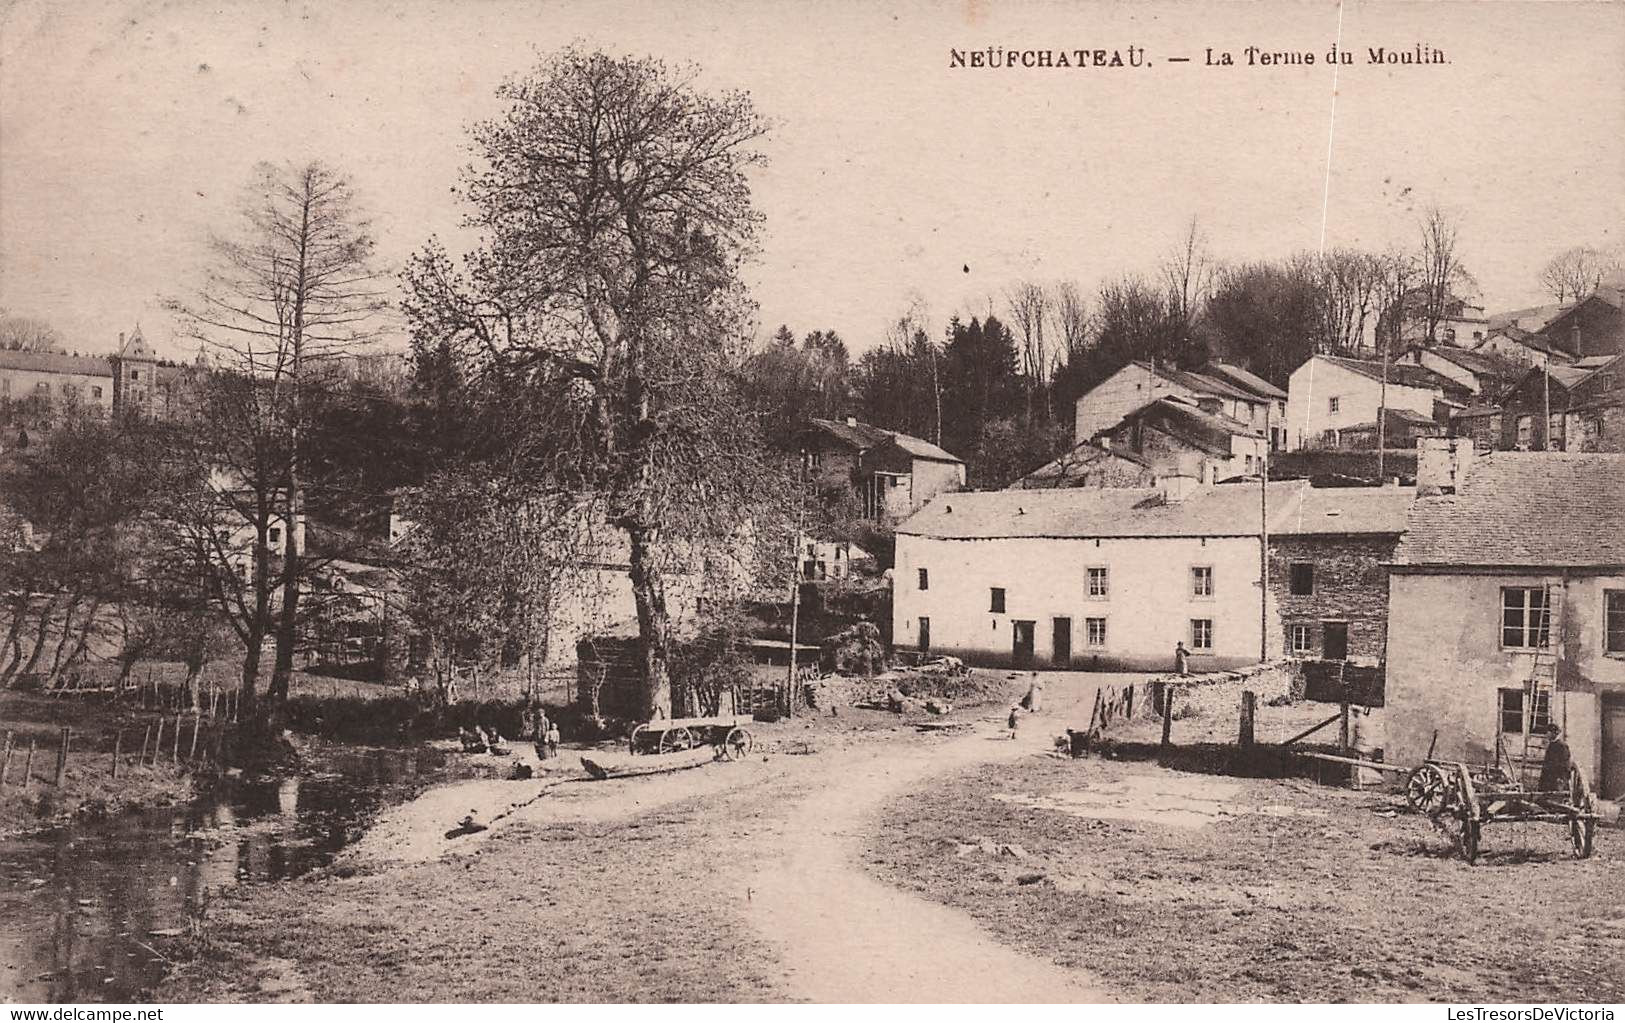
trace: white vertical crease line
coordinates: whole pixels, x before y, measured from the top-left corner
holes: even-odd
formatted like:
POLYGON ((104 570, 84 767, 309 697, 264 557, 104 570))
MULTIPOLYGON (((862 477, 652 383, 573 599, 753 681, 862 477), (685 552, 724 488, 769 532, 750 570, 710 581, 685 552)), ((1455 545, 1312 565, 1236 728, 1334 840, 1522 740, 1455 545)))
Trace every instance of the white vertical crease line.
MULTIPOLYGON (((1338 90, 1338 83, 1341 59, 1333 61, 1333 76, 1326 162, 1323 191, 1323 206, 1319 245, 1320 254, 1324 254, 1325 242, 1329 210, 1329 194, 1335 131, 1335 118, 1338 90)), ((1340 58, 1344 7, 1344 0, 1339 0, 1338 11, 1338 22, 1335 45, 1335 55, 1340 58)))

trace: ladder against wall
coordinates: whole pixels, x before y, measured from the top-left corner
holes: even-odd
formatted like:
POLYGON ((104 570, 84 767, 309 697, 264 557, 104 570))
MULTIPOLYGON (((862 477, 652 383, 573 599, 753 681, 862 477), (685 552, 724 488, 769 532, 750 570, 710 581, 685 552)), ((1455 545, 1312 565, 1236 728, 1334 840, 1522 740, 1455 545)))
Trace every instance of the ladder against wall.
POLYGON ((1548 722, 1558 720, 1554 694, 1563 645, 1563 611, 1566 600, 1566 578, 1554 583, 1545 583, 1529 677, 1525 683, 1523 705, 1523 737, 1520 749, 1516 751, 1513 775, 1530 788, 1537 785, 1549 740, 1544 728, 1548 722), (1544 717, 1539 713, 1542 707, 1547 708, 1544 717))

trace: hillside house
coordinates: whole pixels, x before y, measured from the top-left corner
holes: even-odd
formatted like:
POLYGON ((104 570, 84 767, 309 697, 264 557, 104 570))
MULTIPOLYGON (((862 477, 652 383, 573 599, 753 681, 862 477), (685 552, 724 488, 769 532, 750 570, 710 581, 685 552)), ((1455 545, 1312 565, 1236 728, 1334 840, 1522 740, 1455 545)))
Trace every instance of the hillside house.
POLYGON ((1074 440, 1084 444, 1121 423, 1126 417, 1161 397, 1173 397, 1213 414, 1231 418, 1264 436, 1266 417, 1277 421, 1284 410, 1278 390, 1238 368, 1225 366, 1221 373, 1217 368, 1199 373, 1132 361, 1076 400, 1074 440), (1257 383, 1244 386, 1231 380, 1241 375, 1257 383), (1261 394, 1255 387, 1273 392, 1261 394))
POLYGON ((1539 334, 1511 324, 1493 330, 1474 351, 1490 354, 1525 367, 1546 364, 1548 360, 1553 364, 1570 364, 1575 358, 1566 351, 1554 346, 1539 334))
POLYGON ((1379 408, 1385 405, 1390 413, 1398 409, 1447 425, 1450 412, 1469 403, 1473 392, 1451 379, 1419 365, 1388 365, 1386 376, 1381 362, 1315 354, 1291 374, 1287 407, 1288 450, 1341 447, 1340 430, 1377 423, 1379 408))
POLYGON ((1405 345, 1420 344, 1429 346, 1444 345, 1462 348, 1473 348, 1483 341, 1490 329, 1490 322, 1483 307, 1467 299, 1452 295, 1445 300, 1443 309, 1433 325, 1430 336, 1427 316, 1428 296, 1424 289, 1417 288, 1409 291, 1404 295, 1397 311, 1403 316, 1400 325, 1400 339, 1405 345))
POLYGON ((1380 444, 1387 450, 1414 448, 1419 439, 1447 436, 1448 426, 1433 419, 1405 409, 1387 409, 1381 420, 1354 424, 1339 429, 1336 438, 1336 448, 1350 450, 1375 450, 1380 444))
POLYGON ((1380 560, 1391 553, 1412 491, 1392 487, 1318 491, 1302 480, 1268 483, 1272 576, 1267 606, 1260 605, 1260 485, 1243 483, 1206 485, 1175 476, 1152 488, 1021 490, 943 495, 899 526, 892 601, 894 643, 901 647, 952 654, 982 664, 1099 670, 1169 668, 1175 642, 1183 641, 1192 653, 1192 670, 1254 663, 1266 648, 1275 657, 1296 643, 1301 657, 1336 653, 1339 624, 1350 660, 1380 658, 1386 598, 1380 560), (1293 564, 1322 565, 1305 593, 1292 593, 1293 564))
POLYGON ((1551 346, 1579 359, 1588 357, 1625 354, 1625 291, 1610 287, 1600 287, 1589 296, 1571 306, 1540 329, 1539 336, 1551 346))
POLYGON ((820 492, 854 492, 867 518, 903 517, 939 493, 962 489, 966 481, 964 461, 936 445, 909 435, 881 429, 849 417, 844 420, 812 419, 795 437, 806 473, 820 492))
POLYGON ((1469 391, 1477 400, 1493 401, 1527 371, 1526 364, 1502 357, 1492 352, 1460 349, 1447 346, 1413 346, 1408 348, 1395 360, 1396 364, 1423 367, 1452 380, 1469 391))
POLYGON ((1051 489, 1081 487, 1150 487, 1156 484, 1156 474, 1148 461, 1124 451, 1110 449, 1093 442, 1084 442, 1014 482, 1008 489, 1051 489))
POLYGON ((1618 356, 1596 356, 1581 359, 1572 364, 1530 369, 1503 397, 1499 436, 1494 446, 1500 450, 1617 451, 1625 441, 1620 435, 1625 431, 1625 360, 1618 356))
POLYGON ((1209 412, 1175 396, 1164 396, 1128 414, 1120 423, 1096 436, 1101 447, 1128 453, 1149 465, 1155 476, 1186 476, 1210 483, 1238 476, 1249 476, 1262 472, 1267 444, 1261 432, 1254 431, 1248 424, 1217 412, 1209 412))
POLYGON ((1625 530, 1625 455, 1499 452, 1473 460, 1454 493, 1415 501, 1390 576, 1385 760, 1416 764, 1426 756, 1488 764, 1520 755, 1526 734, 1552 720, 1563 728, 1576 763, 1605 798, 1625 797, 1625 530), (1555 680, 1535 687, 1537 649, 1558 655, 1555 680))
POLYGON ((137 328, 127 339, 122 333, 113 355, 89 356, 56 352, 0 351, 0 401, 24 412, 24 418, 46 423, 56 410, 77 409, 108 414, 173 415, 182 405, 186 379, 193 369, 160 361, 137 328))

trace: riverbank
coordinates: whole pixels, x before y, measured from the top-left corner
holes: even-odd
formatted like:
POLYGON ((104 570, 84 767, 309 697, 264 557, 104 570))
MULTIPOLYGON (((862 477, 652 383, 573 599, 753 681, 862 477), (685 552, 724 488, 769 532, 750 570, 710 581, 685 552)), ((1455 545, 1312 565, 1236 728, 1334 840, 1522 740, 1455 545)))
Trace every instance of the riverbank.
POLYGON ((75 697, 54 698, 36 693, 9 691, 0 694, 0 761, 7 732, 11 737, 12 755, 0 789, 0 838, 61 825, 79 816, 107 815, 136 809, 177 805, 196 797, 198 776, 183 761, 192 751, 189 744, 192 716, 185 717, 181 750, 173 749, 174 715, 144 710, 134 704, 118 704, 75 697), (149 749, 148 763, 139 762, 143 735, 155 734, 160 719, 165 722, 166 733, 163 753, 149 749), (57 784, 57 766, 62 728, 70 729, 69 753, 61 780, 57 784), (115 745, 120 745, 117 779, 113 775, 115 745), (31 742, 35 748, 30 767, 28 751, 31 742))

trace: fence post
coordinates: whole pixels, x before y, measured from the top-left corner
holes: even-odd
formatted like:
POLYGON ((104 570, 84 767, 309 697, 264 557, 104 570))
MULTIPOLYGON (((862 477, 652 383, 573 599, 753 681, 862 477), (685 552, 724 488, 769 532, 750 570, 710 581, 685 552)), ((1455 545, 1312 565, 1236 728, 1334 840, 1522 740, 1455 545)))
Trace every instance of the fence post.
POLYGON ((1345 692, 1343 701, 1340 705, 1340 729, 1339 742, 1340 750, 1345 753, 1350 749, 1351 740, 1350 706, 1345 692))
POLYGON ((171 754, 172 765, 179 763, 178 752, 181 740, 183 718, 181 714, 177 713, 175 719, 175 723, 171 754))
POLYGON ((23 783, 23 788, 25 791, 29 788, 32 778, 32 764, 34 757, 36 745, 36 738, 30 737, 28 750, 25 762, 25 769, 23 783))
POLYGON ((3 755, 0 755, 0 790, 5 787, 13 750, 14 736, 12 730, 5 730, 3 755))
POLYGON ((111 769, 111 777, 116 780, 119 775, 119 769, 122 752, 123 729, 119 729, 115 735, 115 744, 113 754, 111 769))
POLYGON ((1239 744, 1243 746, 1251 746, 1255 740, 1255 730, 1256 694, 1250 690, 1244 690, 1241 694, 1239 730, 1239 744))
POLYGON ((164 719, 161 715, 157 721, 156 733, 153 747, 151 763, 155 767, 161 752, 164 727, 164 719))
POLYGON ((1163 693, 1163 713, 1161 745, 1167 748, 1171 743, 1171 725, 1174 700, 1176 692, 1176 686, 1170 681, 1164 681, 1162 685, 1163 693))
POLYGON ((189 748, 188 761, 195 761, 198 741, 198 737, 201 713, 194 715, 192 734, 189 748))
POLYGON ((54 781, 55 786, 59 788, 63 784, 71 740, 71 728, 64 726, 60 732, 60 743, 54 781))

